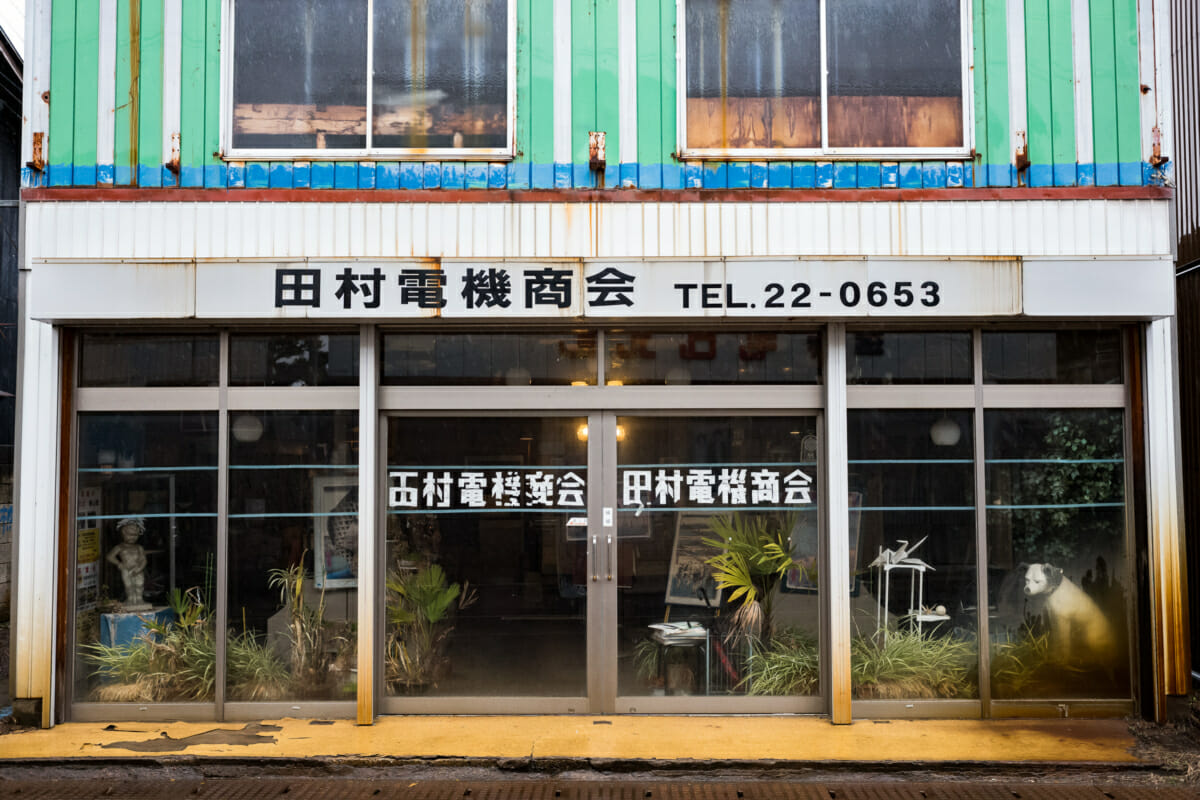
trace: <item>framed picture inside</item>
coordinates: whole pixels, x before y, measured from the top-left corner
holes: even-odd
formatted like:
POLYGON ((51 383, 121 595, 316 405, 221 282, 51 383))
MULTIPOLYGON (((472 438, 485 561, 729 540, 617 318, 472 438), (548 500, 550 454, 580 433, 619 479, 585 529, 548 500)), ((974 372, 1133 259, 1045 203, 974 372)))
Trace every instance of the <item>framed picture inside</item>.
MULTIPOLYGON (((797 515, 791 534, 792 555, 798 565, 788 570, 782 588, 786 592, 815 594, 818 590, 818 511, 814 508, 797 515)), ((859 544, 862 500, 862 492, 850 492, 848 496, 849 514, 849 546, 850 596, 859 596, 859 579, 854 573, 857 566, 857 552, 859 544)))
POLYGON ((713 607, 719 606, 721 593, 713 576, 712 567, 706 563, 706 559, 715 554, 712 547, 704 543, 704 539, 713 536, 709 523, 714 513, 707 511, 680 511, 677 516, 675 535, 665 596, 665 604, 706 606, 704 595, 713 607))
POLYGON ((339 589, 356 587, 358 536, 358 486, 356 477, 324 476, 313 478, 313 527, 314 583, 318 589, 339 589))

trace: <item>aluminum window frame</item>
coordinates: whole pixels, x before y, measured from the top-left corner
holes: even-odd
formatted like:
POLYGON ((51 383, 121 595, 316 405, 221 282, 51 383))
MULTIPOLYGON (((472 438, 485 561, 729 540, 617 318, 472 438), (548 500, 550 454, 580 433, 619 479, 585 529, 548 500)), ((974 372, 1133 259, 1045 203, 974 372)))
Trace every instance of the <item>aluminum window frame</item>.
POLYGON ((220 110, 220 157, 226 161, 297 161, 301 162, 351 160, 384 161, 512 161, 516 156, 516 113, 517 23, 516 0, 507 0, 506 61, 506 143, 504 147, 488 148, 379 148, 373 147, 374 15, 375 0, 367 0, 366 95, 366 148, 237 148, 233 147, 234 25, 235 4, 240 0, 222 0, 222 22, 221 41, 229 44, 221 49, 220 110))
POLYGON ((974 101, 973 0, 960 0, 961 84, 963 144, 955 147, 830 147, 829 142, 829 122, 827 0, 819 0, 819 14, 821 66, 820 85, 821 94, 820 125, 821 146, 816 148, 690 148, 687 143, 687 68, 686 0, 676 0, 676 51, 677 151, 681 160, 731 160, 735 161, 812 160, 846 161, 851 160, 914 161, 945 159, 971 159, 975 145, 974 128, 974 101))

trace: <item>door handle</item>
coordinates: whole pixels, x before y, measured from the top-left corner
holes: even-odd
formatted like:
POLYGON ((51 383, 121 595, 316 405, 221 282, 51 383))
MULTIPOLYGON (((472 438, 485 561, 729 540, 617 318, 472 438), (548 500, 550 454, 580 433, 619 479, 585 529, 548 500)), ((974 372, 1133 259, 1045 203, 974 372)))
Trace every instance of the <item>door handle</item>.
POLYGON ((592 580, 596 583, 599 579, 599 574, 598 559, 599 555, 598 550, 598 537, 594 534, 592 537, 592 563, 593 571, 592 580))
POLYGON ((613 545, 613 538, 610 533, 607 537, 606 557, 607 571, 606 577, 607 581, 613 581, 613 553, 612 549, 613 545))

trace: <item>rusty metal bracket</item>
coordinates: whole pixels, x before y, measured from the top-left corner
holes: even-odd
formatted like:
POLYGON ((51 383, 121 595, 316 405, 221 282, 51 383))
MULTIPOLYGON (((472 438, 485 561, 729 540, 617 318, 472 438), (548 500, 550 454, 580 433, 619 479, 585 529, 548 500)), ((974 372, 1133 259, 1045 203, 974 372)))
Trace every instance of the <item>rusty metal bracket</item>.
POLYGON ((46 166, 43 143, 45 134, 42 132, 34 132, 32 135, 32 160, 27 162, 26 166, 36 171, 40 172, 44 170, 46 166))
POLYGON ((180 175, 180 168, 181 136, 179 132, 173 132, 171 135, 171 151, 169 160, 165 163, 165 167, 177 177, 180 175))
POLYGON ((1170 161, 1170 157, 1162 154, 1161 149, 1161 132, 1160 128, 1156 126, 1152 131, 1153 137, 1152 142, 1152 153, 1149 162, 1154 169, 1161 169, 1170 161))
POLYGON ((603 171, 606 167, 606 133, 603 131, 589 131, 589 169, 596 171, 603 171))

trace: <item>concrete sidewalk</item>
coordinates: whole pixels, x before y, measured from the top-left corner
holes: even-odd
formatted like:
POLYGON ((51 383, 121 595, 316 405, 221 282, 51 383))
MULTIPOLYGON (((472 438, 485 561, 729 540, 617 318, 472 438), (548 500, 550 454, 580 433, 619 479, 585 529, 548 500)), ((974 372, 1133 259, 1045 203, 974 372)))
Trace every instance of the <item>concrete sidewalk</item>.
POLYGON ((23 729, 0 737, 0 764, 50 762, 133 760, 293 760, 341 761, 357 765, 411 762, 452 762, 504 766, 627 764, 627 768, 667 763, 755 766, 884 764, 923 765, 975 764, 1086 765, 1136 769, 1154 764, 1133 754, 1136 741, 1124 720, 963 720, 861 721, 838 727, 819 717, 499 716, 473 717, 380 717, 373 726, 359 726, 348 720, 276 720, 248 723, 66 723, 49 730, 23 729))

